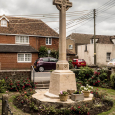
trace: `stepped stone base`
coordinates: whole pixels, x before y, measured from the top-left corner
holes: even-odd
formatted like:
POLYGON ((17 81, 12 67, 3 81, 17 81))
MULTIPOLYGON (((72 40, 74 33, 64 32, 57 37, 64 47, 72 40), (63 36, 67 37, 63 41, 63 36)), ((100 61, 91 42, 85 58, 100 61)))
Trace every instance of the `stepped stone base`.
POLYGON ((73 90, 77 90, 76 85, 75 75, 72 71, 68 70, 54 70, 51 75, 50 80, 50 82, 49 93, 56 94, 54 95, 59 95, 60 91, 66 91, 70 89, 73 90))
POLYGON ((49 85, 50 81, 39 81, 41 82, 36 82, 37 84, 36 85, 36 89, 49 89, 49 85))

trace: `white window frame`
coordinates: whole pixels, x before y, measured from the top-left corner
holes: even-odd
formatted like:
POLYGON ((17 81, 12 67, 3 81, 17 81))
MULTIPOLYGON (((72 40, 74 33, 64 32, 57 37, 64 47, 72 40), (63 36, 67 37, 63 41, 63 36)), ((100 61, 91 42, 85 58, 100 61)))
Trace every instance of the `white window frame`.
POLYGON ((7 27, 7 21, 5 20, 1 20, 1 27, 7 27))
POLYGON ((51 38, 46 38, 45 42, 46 42, 46 45, 52 45, 52 38, 51 38), (50 44, 50 39, 51 39, 51 43, 50 44), (48 39, 48 43, 46 40, 48 39))
POLYGON ((115 39, 112 39, 112 41, 115 45, 115 39))
POLYGON ((110 61, 111 57, 111 52, 107 52, 106 55, 106 61, 110 61), (109 55, 108 56, 108 54, 109 54, 109 55))
POLYGON ((32 53, 18 53, 17 56, 17 62, 20 63, 31 63, 32 61, 32 53), (20 54, 24 55, 24 60, 23 61, 19 61, 19 56, 18 58, 19 55, 20 54), (31 61, 27 61, 25 60, 26 58, 26 54, 27 54, 31 55, 30 60, 31 61))
POLYGON ((29 44, 29 36, 15 36, 15 43, 18 44, 29 44))
MULTIPOLYGON (((90 39, 90 44, 94 44, 94 39, 90 39)), ((95 42, 99 41, 97 40, 99 39, 95 39, 95 42)))
POLYGON ((73 49, 73 45, 69 45, 69 49, 73 49))

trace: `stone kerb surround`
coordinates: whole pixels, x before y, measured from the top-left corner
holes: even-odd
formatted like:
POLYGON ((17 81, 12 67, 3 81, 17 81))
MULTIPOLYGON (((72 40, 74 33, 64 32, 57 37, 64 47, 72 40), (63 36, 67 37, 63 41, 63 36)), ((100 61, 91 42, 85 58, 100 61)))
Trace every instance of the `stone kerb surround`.
MULTIPOLYGON (((53 5, 57 5, 56 6, 59 11, 59 60, 56 64, 56 70, 53 71, 50 78, 49 96, 50 98, 50 94, 58 95, 60 91, 67 91, 67 89, 71 89, 75 90, 77 89, 76 86, 75 74, 71 71, 69 69, 69 64, 66 59, 66 12, 71 6, 72 8, 72 3, 67 0, 53 0, 53 5)), ((48 94, 47 95, 48 97, 48 94)))

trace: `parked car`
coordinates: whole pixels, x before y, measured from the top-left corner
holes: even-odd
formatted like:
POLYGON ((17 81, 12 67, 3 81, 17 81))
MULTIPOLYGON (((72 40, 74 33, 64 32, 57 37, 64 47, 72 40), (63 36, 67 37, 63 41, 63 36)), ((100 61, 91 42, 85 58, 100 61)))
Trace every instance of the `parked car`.
POLYGON ((73 59, 73 62, 72 63, 75 69, 76 68, 77 70, 77 68, 86 66, 86 63, 84 59, 73 59))
POLYGON ((38 72, 43 72, 45 70, 55 70, 56 68, 56 63, 58 60, 58 59, 51 57, 42 57, 44 58, 40 58, 35 61, 34 66, 35 71, 37 72, 40 71, 38 72))
POLYGON ((115 58, 114 58, 110 60, 107 64, 108 69, 111 69, 112 66, 115 66, 115 58))

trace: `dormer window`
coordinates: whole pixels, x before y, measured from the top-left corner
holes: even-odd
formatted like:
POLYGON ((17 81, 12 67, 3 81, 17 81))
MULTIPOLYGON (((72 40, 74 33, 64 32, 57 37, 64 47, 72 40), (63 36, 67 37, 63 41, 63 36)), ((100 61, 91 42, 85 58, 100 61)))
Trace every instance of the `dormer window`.
POLYGON ((3 27, 7 27, 8 25, 9 20, 4 16, 6 15, 3 15, 0 19, 0 26, 3 27))
POLYGON ((115 45, 115 39, 112 39, 112 41, 115 45))
MULTIPOLYGON (((94 44, 94 39, 90 39, 90 44, 94 44)), ((99 39, 95 39, 95 42, 99 41, 97 40, 99 39)))
POLYGON ((1 20, 1 26, 3 27, 7 27, 7 21, 5 20, 1 20))

